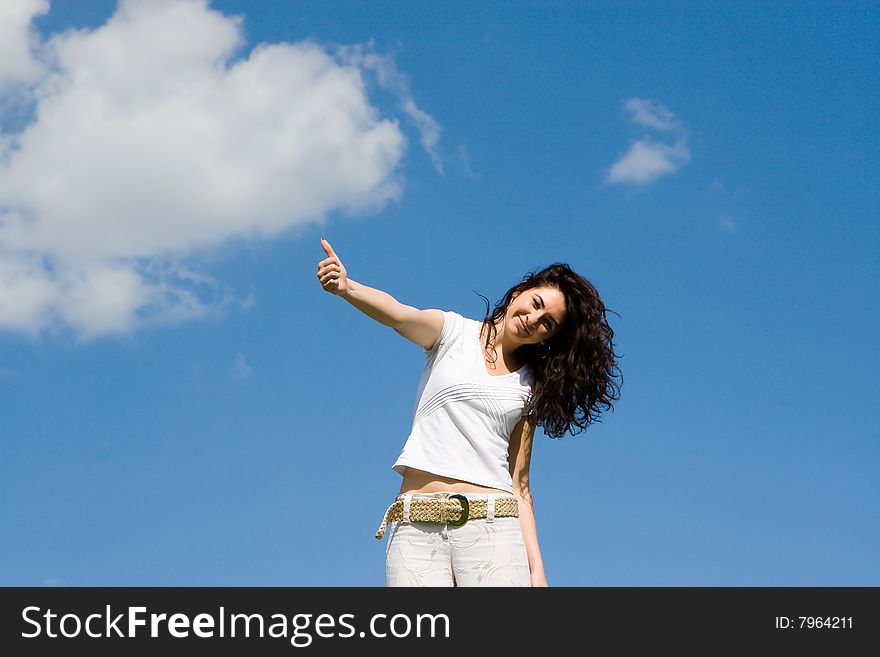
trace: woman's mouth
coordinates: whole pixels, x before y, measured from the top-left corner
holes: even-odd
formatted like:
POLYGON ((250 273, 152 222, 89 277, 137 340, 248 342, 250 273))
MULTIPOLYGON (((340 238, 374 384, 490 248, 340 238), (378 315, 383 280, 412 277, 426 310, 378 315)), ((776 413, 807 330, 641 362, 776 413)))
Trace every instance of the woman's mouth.
POLYGON ((523 332, 528 335, 528 331, 524 320, 522 317, 519 317, 519 321, 520 321, 523 332))

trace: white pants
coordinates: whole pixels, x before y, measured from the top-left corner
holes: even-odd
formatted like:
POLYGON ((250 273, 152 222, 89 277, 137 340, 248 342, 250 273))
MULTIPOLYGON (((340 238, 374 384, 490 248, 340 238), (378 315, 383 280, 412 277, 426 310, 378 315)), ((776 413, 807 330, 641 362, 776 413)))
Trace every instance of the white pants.
MULTIPOLYGON (((386 553, 386 587, 419 586, 423 587, 446 586, 509 586, 530 587, 530 574, 526 550, 518 517, 501 517, 468 520, 463 526, 457 527, 437 522, 407 521, 406 513, 404 521, 389 523, 386 553)), ((443 496, 447 493, 415 493, 411 498, 443 496)), ((487 494, 464 493, 469 501, 480 498, 487 499, 487 494)), ((513 495, 493 494, 496 499, 513 495)))

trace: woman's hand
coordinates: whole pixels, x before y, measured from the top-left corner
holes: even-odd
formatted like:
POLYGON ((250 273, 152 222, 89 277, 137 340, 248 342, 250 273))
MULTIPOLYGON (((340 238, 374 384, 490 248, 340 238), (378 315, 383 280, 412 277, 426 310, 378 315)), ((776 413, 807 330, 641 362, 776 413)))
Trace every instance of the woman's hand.
POLYGON ((332 294, 341 296, 346 294, 349 289, 349 285, 346 271, 340 260, 326 239, 321 238, 321 243, 324 250, 328 257, 320 262, 318 264, 317 276, 324 290, 332 294))
POLYGON ((549 585, 544 574, 542 573, 531 573, 530 577, 531 583, 531 587, 549 587, 549 585))

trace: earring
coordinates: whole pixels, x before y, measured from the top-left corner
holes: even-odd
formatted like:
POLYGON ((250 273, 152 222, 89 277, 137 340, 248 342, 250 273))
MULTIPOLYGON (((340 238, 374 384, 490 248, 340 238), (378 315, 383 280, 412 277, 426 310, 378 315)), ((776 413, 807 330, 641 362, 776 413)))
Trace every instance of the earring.
POLYGON ((535 353, 538 358, 546 358, 549 354, 550 350, 549 346, 542 342, 537 345, 535 349, 535 353))

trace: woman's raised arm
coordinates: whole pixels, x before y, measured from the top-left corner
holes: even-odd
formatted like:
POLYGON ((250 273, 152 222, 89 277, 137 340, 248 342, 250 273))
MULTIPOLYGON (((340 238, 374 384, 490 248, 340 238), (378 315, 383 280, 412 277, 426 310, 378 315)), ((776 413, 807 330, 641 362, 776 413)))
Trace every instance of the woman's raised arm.
POLYGON ((429 350, 436 343, 442 329, 444 320, 443 313, 436 309, 421 310, 401 303, 388 293, 362 284, 348 278, 345 268, 327 240, 321 238, 321 244, 328 257, 318 263, 317 276, 324 290, 343 298, 363 313, 382 324, 392 328, 401 335, 429 350))

